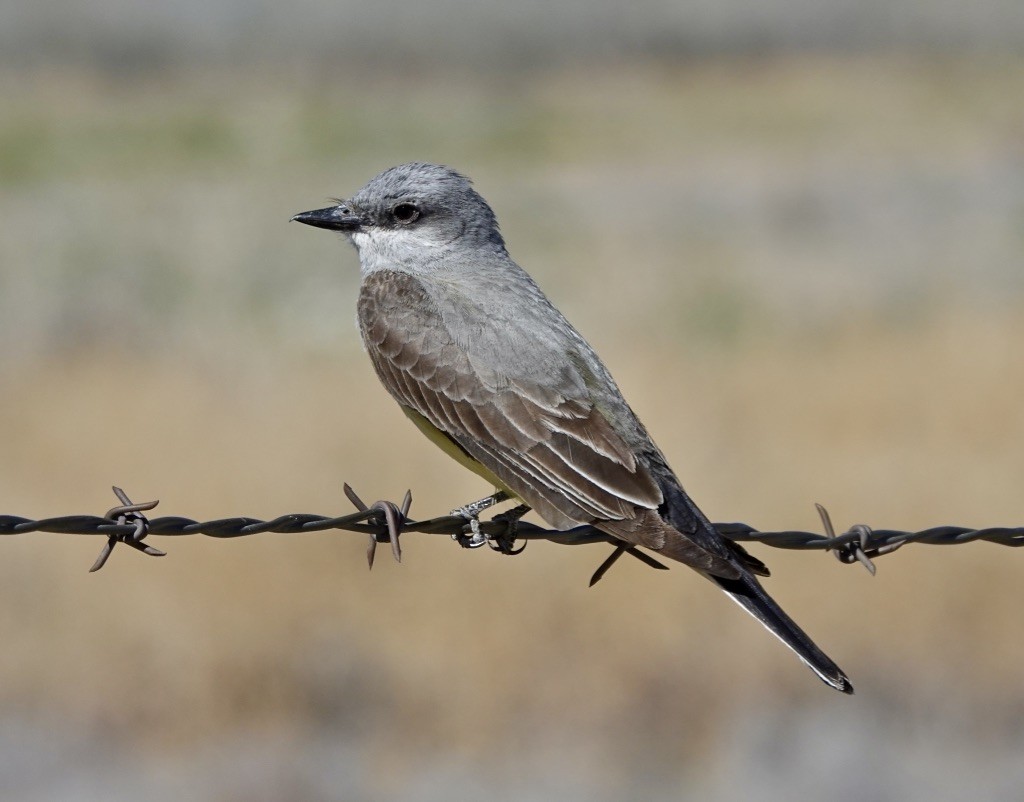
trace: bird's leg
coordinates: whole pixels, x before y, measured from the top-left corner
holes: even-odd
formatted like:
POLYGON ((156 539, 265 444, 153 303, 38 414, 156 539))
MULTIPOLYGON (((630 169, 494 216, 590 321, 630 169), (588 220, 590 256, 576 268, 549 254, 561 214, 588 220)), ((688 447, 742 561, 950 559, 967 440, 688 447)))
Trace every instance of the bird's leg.
POLYGON ((515 555, 521 553, 526 548, 526 542, 518 549, 514 549, 519 520, 532 509, 527 504, 522 504, 496 516, 493 521, 502 521, 506 523, 505 531, 488 539, 488 544, 493 549, 507 555, 515 555))
POLYGON ((465 548, 477 548, 487 543, 487 537, 480 531, 479 518, 480 513, 487 509, 509 499, 508 494, 503 491, 498 491, 492 495, 455 509, 449 515, 462 517, 468 520, 471 532, 468 536, 462 533, 452 535, 452 538, 465 548))

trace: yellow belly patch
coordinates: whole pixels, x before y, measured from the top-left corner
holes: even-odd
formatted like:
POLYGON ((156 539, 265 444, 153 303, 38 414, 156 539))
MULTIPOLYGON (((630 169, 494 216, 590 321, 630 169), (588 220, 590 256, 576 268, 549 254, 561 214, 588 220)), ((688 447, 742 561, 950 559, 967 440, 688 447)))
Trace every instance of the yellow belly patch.
POLYGON ((447 434, 435 426, 423 415, 408 407, 400 405, 403 412, 431 442, 438 446, 441 450, 461 465, 480 476, 497 489, 505 492, 512 498, 520 498, 485 466, 470 455, 455 441, 447 434))

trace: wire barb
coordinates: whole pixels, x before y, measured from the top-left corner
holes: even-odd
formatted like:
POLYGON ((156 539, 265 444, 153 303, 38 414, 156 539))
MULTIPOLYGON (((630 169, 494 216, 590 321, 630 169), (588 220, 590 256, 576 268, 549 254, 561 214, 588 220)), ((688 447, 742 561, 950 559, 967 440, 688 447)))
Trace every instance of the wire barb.
MULTIPOLYGON (((836 537, 829 513, 825 507, 819 503, 814 503, 818 512, 827 536, 832 541, 840 543, 834 547, 837 558, 842 562, 848 564, 856 560, 860 562, 873 577, 876 573, 876 567, 866 553, 866 548, 871 531, 868 526, 861 524, 854 525, 841 539, 836 537)), ((895 546, 890 550, 898 548, 902 543, 895 546)))
POLYGON ((411 490, 407 490, 401 506, 387 501, 379 501, 368 507, 346 482, 343 488, 346 497, 362 512, 369 513, 368 519, 375 519, 378 523, 383 522, 384 532, 370 532, 367 550, 368 567, 372 571, 378 542, 390 542, 393 556, 397 563, 401 563, 401 550, 399 538, 413 500, 411 490))
MULTIPOLYGON (((151 556, 162 556, 166 553, 143 542, 150 536, 168 537, 200 534, 224 539, 270 532, 286 534, 338 530, 362 533, 368 536, 367 561, 372 569, 377 543, 390 543, 393 559, 401 563, 400 535, 409 532, 464 537, 468 519, 462 514, 451 514, 420 521, 409 519, 413 494, 407 491, 400 505, 386 500, 366 505, 347 483, 343 492, 358 511, 337 518, 311 514, 286 514, 268 521, 243 516, 202 522, 177 515, 150 519, 144 513, 157 507, 157 501, 136 504, 118 487, 112 488, 120 503, 103 516, 75 515, 36 520, 0 514, 0 536, 39 532, 106 536, 107 541, 90 570, 95 572, 104 566, 118 542, 151 556)), ((979 540, 1011 547, 1024 547, 1024 527, 996 527, 977 529, 944 525, 916 532, 876 529, 860 523, 837 535, 826 508, 816 505, 826 535, 800 531, 763 532, 743 523, 715 523, 711 525, 723 536, 738 542, 749 541, 786 549, 832 551, 842 563, 861 563, 872 575, 877 570, 872 559, 895 551, 909 543, 952 545, 979 540)), ((653 557, 586 524, 567 530, 552 530, 518 519, 518 508, 478 523, 481 535, 501 553, 516 554, 523 550, 511 548, 516 541, 544 540, 561 545, 611 544, 614 549, 590 578, 593 586, 626 553, 657 569, 667 568, 653 557)))
POLYGON ((107 541, 88 572, 95 572, 102 568, 110 557, 114 547, 119 542, 123 542, 128 546, 151 556, 166 556, 165 552, 142 543, 148 532, 148 520, 143 513, 158 506, 158 500, 138 504, 134 504, 121 488, 114 486, 112 490, 122 504, 112 508, 105 514, 104 518, 115 522, 119 529, 109 532, 107 541), (127 526, 131 526, 129 530, 123 530, 127 526))
POLYGON ((606 560, 596 569, 589 582, 589 587, 593 587, 619 559, 623 554, 627 553, 649 566, 659 570, 669 570, 667 566, 641 551, 635 545, 619 542, 606 560))

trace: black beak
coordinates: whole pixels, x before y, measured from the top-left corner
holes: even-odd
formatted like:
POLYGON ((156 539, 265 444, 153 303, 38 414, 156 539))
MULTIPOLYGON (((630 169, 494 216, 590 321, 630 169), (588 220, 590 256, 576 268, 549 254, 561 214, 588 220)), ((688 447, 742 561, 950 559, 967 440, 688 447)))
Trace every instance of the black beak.
POLYGON ((359 231, 363 224, 363 219, 345 204, 341 204, 337 206, 304 212, 295 215, 291 220, 312 226, 326 229, 347 232, 359 231))

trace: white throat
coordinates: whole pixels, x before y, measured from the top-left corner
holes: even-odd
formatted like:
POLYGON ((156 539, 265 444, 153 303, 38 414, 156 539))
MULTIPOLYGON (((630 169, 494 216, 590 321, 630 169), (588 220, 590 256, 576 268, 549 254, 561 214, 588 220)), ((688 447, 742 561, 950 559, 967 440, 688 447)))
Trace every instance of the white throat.
POLYGON ((373 227, 367 230, 351 233, 349 238, 358 250, 362 274, 366 275, 377 270, 399 270, 412 273, 423 272, 449 249, 450 243, 441 242, 410 229, 386 229, 373 227))

